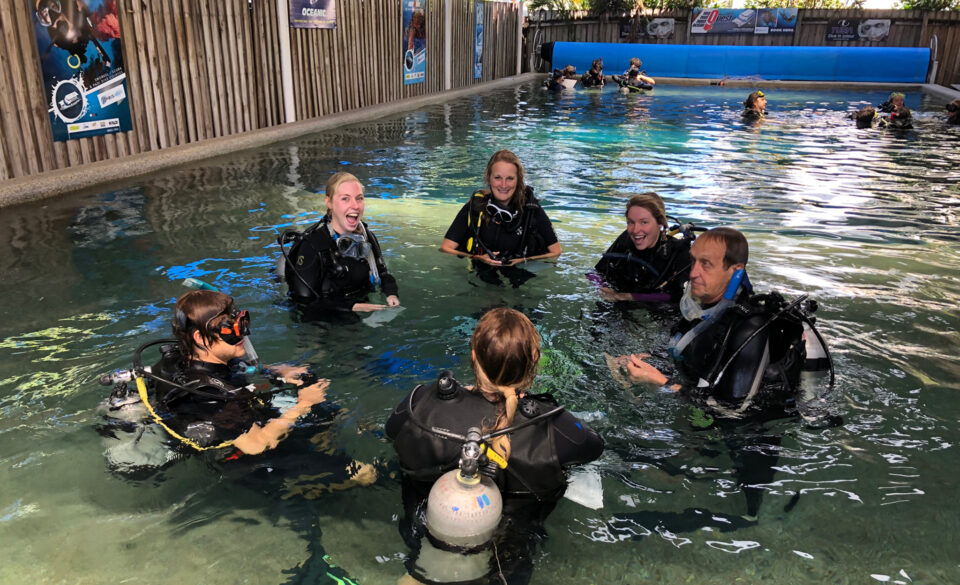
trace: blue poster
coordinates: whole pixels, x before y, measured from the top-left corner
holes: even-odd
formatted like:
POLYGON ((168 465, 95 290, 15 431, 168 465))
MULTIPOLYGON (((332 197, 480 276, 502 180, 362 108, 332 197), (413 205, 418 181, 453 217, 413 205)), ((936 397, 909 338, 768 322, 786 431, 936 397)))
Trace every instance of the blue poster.
POLYGON ((33 21, 49 115, 54 141, 63 141, 131 130, 132 126, 123 61, 116 0, 20 0, 28 2, 33 14, 33 21))
POLYGON ((425 82, 426 40, 426 20, 422 0, 402 0, 402 38, 403 72, 405 85, 421 83, 425 82))
POLYGON ((481 0, 477 0, 475 6, 475 35, 474 58, 474 79, 480 79, 482 76, 482 63, 483 41, 483 19, 484 5, 481 0))
POLYGON ((691 20, 691 34, 748 34, 757 35, 780 34, 794 34, 796 26, 798 12, 796 8, 729 9, 694 8, 691 20))
POLYGON ((291 28, 323 28, 332 29, 336 28, 336 11, 335 0, 289 0, 290 13, 289 18, 291 28))

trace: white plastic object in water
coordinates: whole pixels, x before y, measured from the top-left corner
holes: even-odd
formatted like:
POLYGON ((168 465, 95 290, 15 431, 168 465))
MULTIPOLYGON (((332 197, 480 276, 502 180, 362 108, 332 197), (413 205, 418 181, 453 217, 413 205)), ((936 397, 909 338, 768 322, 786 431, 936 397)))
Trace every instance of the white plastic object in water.
POLYGON ((491 538, 499 523, 502 511, 502 498, 498 488, 490 478, 481 475, 475 480, 462 479, 459 475, 459 470, 452 470, 440 477, 431 489, 428 499, 426 518, 426 527, 433 537, 447 544, 460 547, 473 547, 483 544, 491 538))

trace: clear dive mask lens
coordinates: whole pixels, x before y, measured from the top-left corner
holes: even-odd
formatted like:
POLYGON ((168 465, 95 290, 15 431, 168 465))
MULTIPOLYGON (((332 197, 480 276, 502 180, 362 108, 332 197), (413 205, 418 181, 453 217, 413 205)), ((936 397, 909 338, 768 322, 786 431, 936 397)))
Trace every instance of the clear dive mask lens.
POLYGON ((495 223, 499 224, 504 223, 509 223, 513 221, 520 212, 512 212, 506 209, 501 208, 492 202, 487 202, 486 212, 491 216, 491 220, 495 223))
POLYGON ((51 12, 58 16, 62 13, 60 1, 56 0, 43 0, 37 5, 36 14, 39 24, 44 27, 50 27, 55 19, 51 16, 51 12))
POLYGON ((337 249, 342 256, 358 259, 365 259, 372 249, 369 243, 365 241, 361 235, 355 234, 343 234, 338 237, 336 241, 337 249))
POLYGON ((691 294, 691 288, 689 280, 685 285, 683 294, 679 302, 679 308, 684 319, 691 321, 697 320, 703 318, 705 312, 698 301, 694 300, 691 294))

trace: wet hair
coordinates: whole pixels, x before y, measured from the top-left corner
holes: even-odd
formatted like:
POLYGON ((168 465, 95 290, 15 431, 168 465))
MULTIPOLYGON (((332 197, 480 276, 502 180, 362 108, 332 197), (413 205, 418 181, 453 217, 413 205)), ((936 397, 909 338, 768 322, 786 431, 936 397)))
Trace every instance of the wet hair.
POLYGON ((666 237, 667 220, 665 206, 663 200, 656 193, 650 192, 645 193, 632 196, 626 205, 625 217, 629 216, 630 209, 633 207, 640 207, 647 210, 661 227, 660 234, 660 241, 666 237))
POLYGON ((945 108, 948 112, 955 113, 960 109, 960 99, 956 99, 949 103, 945 105, 945 108))
POLYGON ((564 67, 563 71, 563 75, 568 78, 573 77, 576 75, 576 68, 572 65, 568 65, 564 67))
POLYGON ((746 265, 749 257, 749 248, 748 243, 744 235, 739 231, 735 229, 726 227, 717 227, 709 230, 701 234, 696 240, 698 241, 722 243, 725 247, 725 251, 723 261, 723 266, 725 270, 736 264, 741 264, 746 265))
POLYGON ((870 106, 865 106, 856 112, 853 117, 856 121, 856 125, 858 129, 872 128, 874 119, 877 115, 876 107, 870 106))
MULTIPOLYGON (((497 417, 491 426, 484 420, 484 432, 506 428, 513 424, 519 394, 531 388, 535 378, 540 357, 540 337, 531 321, 523 314, 516 310, 508 308, 497 308, 486 313, 478 322, 470 342, 475 383, 474 389, 496 405, 497 417)), ((505 435, 491 440, 491 446, 507 459, 510 454, 509 436, 505 435)))
POLYGON ((329 202, 333 197, 341 185, 351 182, 356 182, 360 187, 362 194, 364 191, 364 187, 357 177, 350 173, 341 171, 334 174, 328 180, 325 187, 325 198, 328 202, 325 217, 330 218, 330 207, 329 202))
POLYGON ((890 94, 888 98, 888 102, 892 102, 896 99, 903 100, 906 96, 902 93, 898 92, 894 92, 890 94))
POLYGON ((755 104, 758 98, 764 97, 762 90, 756 90, 750 94, 743 103, 743 104, 746 109, 754 109, 755 104))
POLYGON ((221 322, 235 312, 234 302, 231 297, 221 292, 205 290, 192 290, 179 297, 176 303, 175 314, 172 324, 172 332, 177 341, 182 357, 187 359, 196 354, 199 348, 193 335, 195 331, 199 332, 205 348, 217 340, 219 336, 216 331, 221 322))
POLYGON ((526 187, 524 179, 525 175, 524 169, 518 157, 512 152, 508 150, 501 150, 494 153, 488 162, 485 173, 485 181, 489 187, 494 164, 498 162, 504 162, 514 165, 516 169, 517 179, 516 188, 511 198, 510 203, 516 210, 522 210, 526 202, 526 187))
POLYGON ((642 61, 637 57, 632 57, 629 62, 630 68, 636 69, 639 70, 639 69, 642 65, 642 61))
POLYGON ((603 70, 603 63, 601 58, 594 59, 591 65, 591 68, 593 71, 600 72, 603 70))

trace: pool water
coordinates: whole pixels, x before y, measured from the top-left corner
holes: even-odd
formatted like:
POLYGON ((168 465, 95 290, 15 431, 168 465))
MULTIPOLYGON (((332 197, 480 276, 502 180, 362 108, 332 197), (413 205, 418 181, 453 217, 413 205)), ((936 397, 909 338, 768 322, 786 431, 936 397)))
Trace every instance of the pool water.
POLYGON ((604 508, 593 510, 564 499, 549 519, 531 583, 955 583, 960 581, 958 482, 960 427, 960 261, 960 128, 944 127, 942 104, 914 93, 906 97, 917 118, 913 132, 857 131, 844 113, 886 99, 880 92, 769 90, 769 117, 758 127, 739 122, 743 89, 658 87, 653 95, 622 95, 614 91, 549 93, 531 83, 172 171, 114 189, 3 210, 0 225, 0 583, 323 583, 332 563, 361 583, 394 583, 403 573, 406 548, 397 528, 402 509, 393 448, 382 436, 383 421, 410 388, 448 368, 469 382, 468 339, 479 316, 492 306, 514 306, 532 317, 546 346, 537 389, 551 392, 606 437, 607 451, 589 470, 601 478, 604 508), (602 302, 584 276, 624 227, 621 208, 629 195, 653 190, 665 198, 670 215, 705 226, 730 225, 745 232, 751 245, 750 276, 757 288, 817 299, 820 328, 833 350, 838 380, 832 393, 813 385, 824 411, 843 420, 838 426, 785 420, 732 432, 694 427, 689 406, 673 395, 618 385, 602 355, 653 350, 659 365, 672 316, 640 306, 612 307, 602 302), (308 362, 332 383, 329 395, 340 409, 333 418, 316 417, 249 475, 228 473, 196 456, 152 473, 123 476, 107 470, 95 407, 110 392, 95 382, 100 373, 126 366, 139 343, 167 335, 172 304, 190 275, 229 291, 253 316, 253 338, 263 360, 308 362), (300 322, 273 276, 278 231, 320 219, 324 181, 337 170, 350 170, 367 185, 367 220, 380 239, 406 309, 390 322, 300 322), (487 158, 500 147, 516 151, 565 248, 557 264, 531 266, 534 275, 520 287, 483 282, 462 260, 437 252, 444 231, 471 191, 480 187, 487 158), (378 464, 381 478, 371 486, 331 491, 323 475, 345 457, 378 464), (741 480, 764 492, 758 522, 746 522, 741 480), (745 459, 764 473, 744 476, 745 459))

